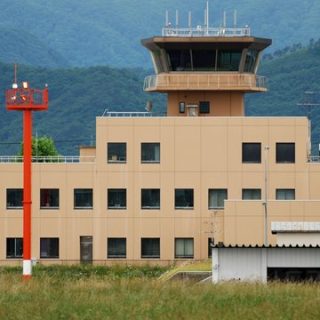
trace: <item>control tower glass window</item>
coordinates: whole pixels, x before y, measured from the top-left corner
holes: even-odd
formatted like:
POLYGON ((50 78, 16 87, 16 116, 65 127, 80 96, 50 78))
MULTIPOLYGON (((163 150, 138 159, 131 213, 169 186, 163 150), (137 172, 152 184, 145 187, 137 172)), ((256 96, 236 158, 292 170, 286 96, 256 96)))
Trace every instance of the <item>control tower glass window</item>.
POLYGON ((239 67, 242 53, 242 51, 232 51, 222 50, 218 52, 218 58, 217 71, 239 71, 239 67))
POLYGON ((196 71, 213 71, 215 70, 216 50, 192 50, 192 54, 193 70, 196 71))
POLYGON ((258 54, 258 52, 257 50, 249 49, 246 56, 244 71, 253 73, 255 67, 258 54))
POLYGON ((190 50, 168 50, 167 52, 169 57, 170 63, 171 68, 169 69, 172 71, 188 71, 192 70, 190 50))

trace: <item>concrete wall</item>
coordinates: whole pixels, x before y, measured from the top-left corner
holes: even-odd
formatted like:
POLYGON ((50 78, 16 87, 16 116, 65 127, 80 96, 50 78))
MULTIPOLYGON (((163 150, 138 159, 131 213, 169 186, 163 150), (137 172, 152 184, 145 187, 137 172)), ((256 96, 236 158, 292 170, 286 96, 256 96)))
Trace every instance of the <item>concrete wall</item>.
MULTIPOLYGON (((80 236, 93 236, 93 256, 95 260, 106 260, 107 237, 127 237, 127 260, 141 260, 141 237, 160 237, 160 261, 172 261, 175 257, 174 238, 194 238, 194 259, 206 259, 208 255, 208 238, 214 237, 216 243, 263 244, 263 201, 241 201, 243 188, 261 188, 263 197, 266 173, 263 153, 261 164, 242 164, 242 142, 260 142, 263 149, 267 144, 270 148, 267 154, 268 168, 269 221, 298 221, 303 220, 320 221, 320 196, 320 164, 307 163, 308 133, 307 118, 201 117, 126 118, 98 117, 97 122, 96 161, 92 163, 33 163, 33 256, 39 258, 39 237, 60 237, 60 259, 78 260, 80 253, 80 236), (275 159, 275 142, 296 142, 296 162, 292 164, 276 164, 275 159), (142 210, 140 201, 142 188, 159 188, 161 192, 161 210, 142 210), (111 210, 107 208, 107 188, 127 188, 127 208, 123 210, 111 210), (60 208, 52 210, 40 209, 40 188, 60 188, 60 208), (85 210, 73 209, 73 188, 93 188, 93 208, 85 210), (184 210, 174 208, 174 188, 194 188, 194 209, 184 210), (127 163, 107 163, 107 142, 127 142, 127 163), (141 163, 141 142, 160 142, 160 163, 141 163), (208 189, 228 188, 228 198, 223 209, 208 209, 208 189), (297 201, 275 201, 275 188, 295 188, 297 201)), ((0 210, 0 260, 5 259, 5 242, 7 237, 22 237, 22 210, 6 210, 6 188, 22 188, 22 164, 0 163, 0 210)), ((269 241, 276 244, 276 238, 269 232, 269 241)), ((94 149, 88 149, 86 154, 94 156, 94 149)))

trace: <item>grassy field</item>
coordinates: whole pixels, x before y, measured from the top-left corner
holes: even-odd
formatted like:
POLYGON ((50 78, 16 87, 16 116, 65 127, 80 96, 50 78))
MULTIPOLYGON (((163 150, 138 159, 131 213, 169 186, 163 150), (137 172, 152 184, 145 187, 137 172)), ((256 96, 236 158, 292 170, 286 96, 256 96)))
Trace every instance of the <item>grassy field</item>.
POLYGON ((195 285, 185 282, 166 282, 158 281, 158 276, 165 269, 144 267, 140 268, 71 267, 37 267, 34 271, 34 277, 29 281, 21 281, 20 269, 0 269, 0 319, 103 319, 320 319, 320 286, 315 284, 285 284, 275 283, 267 285, 254 284, 227 283, 219 285, 195 285))

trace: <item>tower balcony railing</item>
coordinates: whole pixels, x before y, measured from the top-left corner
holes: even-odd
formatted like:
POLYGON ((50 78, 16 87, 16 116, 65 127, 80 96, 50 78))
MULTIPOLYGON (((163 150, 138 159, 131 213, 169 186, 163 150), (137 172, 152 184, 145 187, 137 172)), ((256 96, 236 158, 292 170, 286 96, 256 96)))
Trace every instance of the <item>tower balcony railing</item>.
POLYGON ((222 72, 198 73, 197 74, 185 72, 172 72, 168 73, 163 73, 156 75, 147 76, 144 81, 144 91, 165 91, 188 90, 219 90, 252 91, 262 92, 267 91, 267 81, 266 77, 255 75, 257 74, 230 72, 226 73, 222 72))
MULTIPOLYGON (((62 156, 58 155, 60 156, 33 156, 32 158, 32 162, 35 163, 94 163, 95 161, 95 156, 62 156)), ((23 161, 23 156, 2 156, 4 155, 0 156, 0 163, 22 163, 23 161)))
POLYGON ((162 36, 171 37, 243 37, 250 36, 250 27, 237 28, 217 27, 216 28, 203 26, 199 25, 199 26, 191 28, 180 28, 172 26, 167 26, 162 29, 162 36))

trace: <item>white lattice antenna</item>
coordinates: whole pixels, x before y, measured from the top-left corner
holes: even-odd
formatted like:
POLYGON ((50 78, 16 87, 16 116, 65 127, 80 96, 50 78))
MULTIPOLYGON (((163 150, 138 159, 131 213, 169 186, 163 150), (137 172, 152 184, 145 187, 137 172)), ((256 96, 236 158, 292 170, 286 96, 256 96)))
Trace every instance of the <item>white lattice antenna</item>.
POLYGON ((237 10, 234 10, 234 28, 238 27, 237 26, 237 10))

